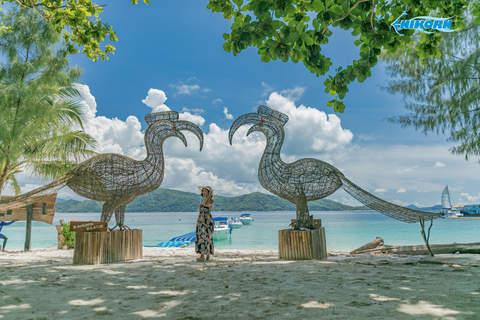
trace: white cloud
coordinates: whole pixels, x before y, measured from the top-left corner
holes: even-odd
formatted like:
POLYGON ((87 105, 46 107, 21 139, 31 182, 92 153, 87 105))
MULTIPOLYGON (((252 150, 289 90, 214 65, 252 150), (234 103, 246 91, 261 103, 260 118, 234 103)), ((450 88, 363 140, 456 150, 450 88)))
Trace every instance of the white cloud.
POLYGON ((437 161, 434 166, 434 168, 439 168, 444 167, 447 165, 441 162, 437 161))
POLYGON ((376 193, 384 193, 388 191, 388 189, 380 188, 378 188, 373 191, 376 193))
POLYGON ((165 177, 161 187, 174 189, 189 192, 196 192, 196 186, 208 184, 214 189, 214 193, 219 194, 238 195, 253 192, 263 191, 259 185, 251 185, 243 186, 236 183, 231 179, 219 177, 216 173, 211 172, 200 166, 192 159, 166 157, 165 177))
POLYGON ((402 174, 409 173, 419 168, 418 164, 410 167, 403 167, 396 169, 397 173, 402 174))
MULTIPOLYGON (((143 145, 144 140, 140 121, 134 116, 130 116, 124 121, 117 118, 112 119, 102 116, 96 116, 97 104, 87 85, 77 85, 78 89, 84 99, 81 103, 87 111, 86 114, 86 120, 85 131, 94 137, 98 142, 99 147, 97 151, 101 153, 119 153, 137 159, 145 157, 146 151, 143 145)), ((150 89, 149 94, 146 99, 149 104, 153 105, 161 101, 165 101, 166 99, 161 90, 150 89)))
POLYGON ((358 140, 360 141, 364 140, 362 141, 369 141, 374 140, 374 137, 371 135, 359 134, 357 137, 358 140))
POLYGON ((152 109, 152 112, 156 112, 169 111, 170 109, 164 104, 167 99, 165 92, 161 90, 151 88, 148 92, 147 97, 141 101, 143 102, 143 103, 152 109))
POLYGON ((226 119, 231 120, 233 120, 233 115, 229 114, 228 112, 228 108, 226 107, 225 106, 223 112, 224 114, 226 119))
POLYGON ((333 151, 338 154, 342 152, 345 147, 351 143, 353 136, 351 131, 342 128, 340 119, 337 115, 333 114, 328 115, 322 111, 302 105, 296 107, 293 101, 275 92, 274 91, 266 102, 267 106, 286 114, 289 116, 289 120, 285 126, 286 138, 286 143, 283 152, 290 155, 301 156, 312 154, 312 152, 334 155, 333 151))
POLYGON ((184 85, 186 84, 176 85, 170 84, 171 87, 176 89, 177 91, 176 93, 177 95, 184 94, 190 95, 195 93, 199 91, 201 89, 199 85, 195 84, 196 85, 184 85))
POLYGON ((295 86, 294 89, 287 89, 280 92, 280 96, 281 95, 292 101, 298 101, 303 95, 307 88, 305 87, 295 86))
POLYGON ((189 112, 184 112, 179 114, 179 119, 189 121, 199 126, 201 126, 205 123, 205 119, 202 117, 198 115, 194 115, 189 112))
POLYGON ((182 112, 199 113, 204 113, 205 111, 204 109, 198 108, 189 108, 183 107, 182 110, 182 112))
POLYGON ((261 96, 264 97, 269 95, 269 94, 275 89, 264 82, 263 83, 263 80, 261 84, 264 90, 261 96))
POLYGON ((403 188, 399 188, 396 192, 397 193, 405 193, 407 190, 403 188))
POLYGON ((257 169, 265 144, 258 136, 245 138, 248 126, 241 127, 235 136, 233 146, 228 145, 228 130, 224 130, 212 122, 204 133, 204 147, 202 152, 198 152, 198 144, 194 135, 186 132, 186 137, 193 149, 184 147, 181 142, 176 139, 170 139, 164 148, 164 152, 166 159, 167 169, 162 187, 188 191, 196 190, 196 186, 204 184, 212 185, 217 194, 232 196, 253 192, 267 192, 258 184, 257 169), (245 154, 245 150, 249 150, 248 158, 245 154))
POLYGON ((218 98, 214 100, 213 101, 212 103, 214 104, 218 103, 222 103, 224 101, 222 99, 218 98))
MULTIPOLYGON (((163 103, 167 100, 166 94, 161 90, 152 88, 148 92, 146 99, 142 100, 143 103, 152 108, 152 112, 170 111, 171 109, 163 103)), ((190 112, 204 112, 204 109, 194 109, 182 108, 183 113, 179 113, 179 119, 183 120, 190 121, 200 126, 201 126, 205 123, 205 119, 198 115, 193 114, 190 112)))
MULTIPOLYGON (((211 89, 207 88, 203 88, 201 87, 197 84, 192 85, 188 85, 181 83, 176 85, 174 84, 170 84, 170 87, 174 88, 176 91, 174 95, 174 96, 181 95, 189 95, 196 94, 200 92, 202 92, 206 93, 211 92, 211 89)), ((198 80, 195 78, 191 78, 187 80, 189 80, 193 79, 194 80, 198 80)))
POLYGON ((463 193, 463 191, 460 195, 459 199, 462 201, 466 202, 470 204, 475 204, 480 202, 480 194, 477 196, 472 196, 468 193, 463 193))

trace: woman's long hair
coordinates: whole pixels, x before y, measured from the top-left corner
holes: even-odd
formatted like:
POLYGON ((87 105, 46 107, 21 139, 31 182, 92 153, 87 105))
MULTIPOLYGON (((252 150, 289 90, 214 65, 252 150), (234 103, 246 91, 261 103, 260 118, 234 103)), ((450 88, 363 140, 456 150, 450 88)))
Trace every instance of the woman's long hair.
POLYGON ((212 199, 213 195, 213 191, 206 188, 203 188, 208 191, 208 195, 206 196, 203 204, 206 205, 210 205, 208 204, 215 202, 212 199))

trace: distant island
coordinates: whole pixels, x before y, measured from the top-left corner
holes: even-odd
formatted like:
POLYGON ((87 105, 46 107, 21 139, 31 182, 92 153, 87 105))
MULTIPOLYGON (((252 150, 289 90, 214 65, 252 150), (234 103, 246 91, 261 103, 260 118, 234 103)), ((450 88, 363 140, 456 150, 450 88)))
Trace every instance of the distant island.
MULTIPOLYGON (((198 210, 198 205, 202 198, 199 193, 184 192, 171 189, 159 188, 154 191, 137 198, 126 207, 126 212, 194 212, 198 210)), ((228 197, 215 195, 215 206, 214 211, 227 211, 231 212, 240 211, 296 211, 295 205, 277 196, 256 192, 234 197, 228 197)), ((91 200, 66 200, 58 199, 55 207, 57 212, 62 213, 90 213, 101 212, 103 203, 91 200)), ((372 211, 368 207, 362 206, 350 206, 334 201, 326 199, 312 201, 308 203, 310 211, 372 211)), ((419 208, 411 204, 408 208, 419 210, 435 212, 439 212, 442 206, 436 206, 425 208, 419 208)))
MULTIPOLYGON (((170 189, 161 188, 137 198, 126 207, 126 212, 194 212, 198 210, 198 206, 202 198, 200 193, 196 193, 184 192, 170 189)), ((256 192, 254 193, 233 197, 229 197, 214 195, 215 204, 214 211, 295 211, 295 205, 283 199, 276 196, 256 192)), ((88 200, 79 201, 70 199, 63 201, 59 199, 55 206, 57 212, 62 213, 88 213, 101 212, 103 203, 98 201, 88 200)), ((348 211, 371 210, 364 206, 355 207, 342 204, 338 202, 324 199, 309 202, 309 211, 348 211)))

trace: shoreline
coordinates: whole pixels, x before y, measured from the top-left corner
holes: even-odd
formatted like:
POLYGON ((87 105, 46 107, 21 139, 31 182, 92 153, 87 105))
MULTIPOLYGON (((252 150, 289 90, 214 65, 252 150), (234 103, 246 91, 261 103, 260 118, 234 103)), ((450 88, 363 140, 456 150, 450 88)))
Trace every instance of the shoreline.
POLYGON ((441 254, 434 257, 389 255, 351 255, 345 252, 329 251, 328 259, 300 261, 278 260, 278 250, 217 250, 211 262, 196 262, 194 248, 144 248, 144 259, 101 265, 72 265, 73 250, 45 249, 28 251, 16 250, 0 254, 2 302, 0 306, 0 319, 23 319, 60 318, 81 319, 101 316, 102 319, 140 319, 155 318, 178 319, 203 319, 216 317, 220 319, 305 319, 317 318, 334 319, 474 319, 480 318, 480 254, 441 254))

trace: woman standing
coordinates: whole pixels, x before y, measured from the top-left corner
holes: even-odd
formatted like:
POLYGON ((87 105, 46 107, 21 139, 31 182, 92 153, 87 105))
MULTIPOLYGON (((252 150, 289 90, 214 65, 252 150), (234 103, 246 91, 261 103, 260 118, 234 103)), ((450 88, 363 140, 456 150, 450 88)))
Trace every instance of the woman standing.
POLYGON ((214 204, 213 197, 213 189, 209 186, 200 186, 197 188, 201 191, 201 195, 205 198, 201 202, 199 206, 199 213, 196 226, 196 232, 195 247, 196 253, 202 255, 195 260, 200 261, 210 260, 210 255, 214 254, 213 240, 214 224, 212 217, 210 212, 214 204))

